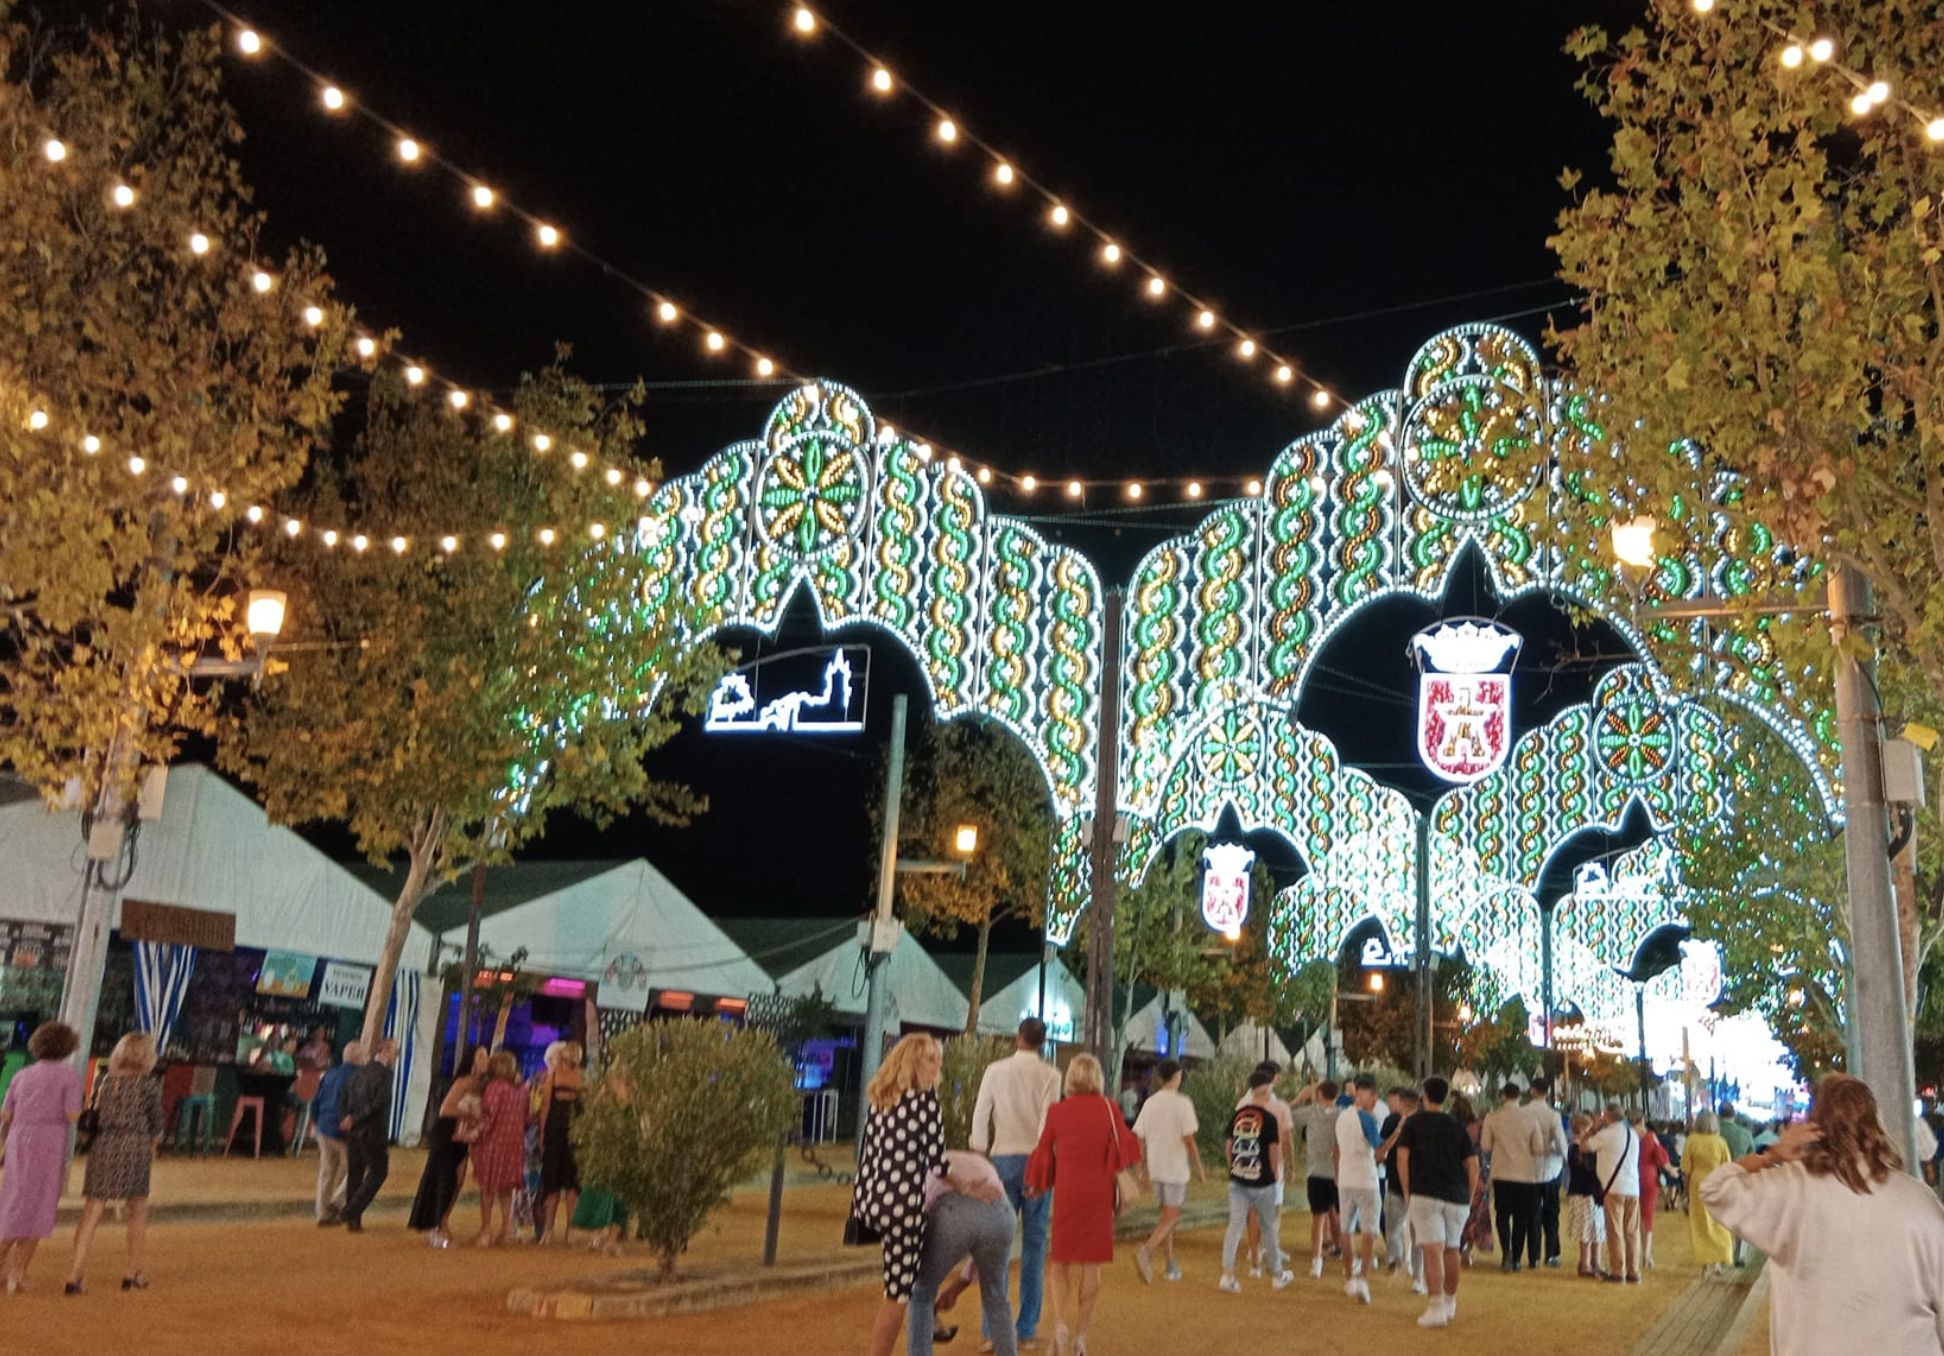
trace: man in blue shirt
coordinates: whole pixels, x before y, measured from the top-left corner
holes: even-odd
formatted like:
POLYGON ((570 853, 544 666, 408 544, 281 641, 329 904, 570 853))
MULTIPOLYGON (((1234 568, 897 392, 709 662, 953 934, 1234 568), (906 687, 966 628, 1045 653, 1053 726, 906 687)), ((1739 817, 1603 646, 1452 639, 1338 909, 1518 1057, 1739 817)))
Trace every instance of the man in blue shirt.
POLYGON ((342 1223, 342 1209, 346 1198, 347 1152, 340 1124, 340 1097, 344 1084, 356 1067, 365 1063, 366 1053, 362 1042, 352 1041, 345 1046, 344 1062, 324 1075, 313 1098, 311 1119, 319 1150, 316 1210, 319 1227, 326 1227, 342 1223))

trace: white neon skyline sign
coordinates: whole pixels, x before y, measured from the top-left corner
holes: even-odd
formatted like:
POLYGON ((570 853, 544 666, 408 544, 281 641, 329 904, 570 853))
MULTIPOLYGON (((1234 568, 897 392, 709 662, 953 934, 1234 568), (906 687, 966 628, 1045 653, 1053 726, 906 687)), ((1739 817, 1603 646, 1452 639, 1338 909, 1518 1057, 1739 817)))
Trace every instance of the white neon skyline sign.
POLYGON ((860 733, 866 728, 863 710, 852 719, 850 712, 854 699, 853 672, 844 649, 837 649, 825 668, 821 692, 794 691, 758 706, 746 673, 727 673, 711 696, 703 727, 710 733, 758 733, 767 731, 822 735, 860 733))

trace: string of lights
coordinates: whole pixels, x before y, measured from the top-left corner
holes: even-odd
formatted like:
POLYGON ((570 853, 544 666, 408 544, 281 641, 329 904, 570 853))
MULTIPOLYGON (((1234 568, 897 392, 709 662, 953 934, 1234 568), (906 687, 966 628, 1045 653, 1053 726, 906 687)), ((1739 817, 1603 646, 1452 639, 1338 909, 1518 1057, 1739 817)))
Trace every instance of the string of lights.
MULTIPOLYGON (((735 352, 749 360, 754 378, 783 385, 807 383, 811 378, 679 303, 670 292, 641 281, 624 268, 581 245, 563 225, 506 197, 487 176, 438 155, 431 144, 301 59, 289 49, 216 0, 198 0, 226 28, 228 49, 245 60, 273 59, 297 75, 314 91, 316 106, 328 117, 358 117, 380 131, 392 147, 396 163, 409 170, 433 169, 451 177, 474 212, 503 214, 529 227, 532 246, 543 253, 564 250, 595 266, 608 278, 640 296, 656 322, 669 327, 689 326, 700 338, 700 350, 709 358, 735 352)), ((981 486, 1002 489, 1025 499, 1053 492, 1076 504, 1102 494, 1130 502, 1150 501, 1157 496, 1197 501, 1212 497, 1260 494, 1260 481, 1243 475, 1202 475, 1133 480, 1122 477, 1064 476, 1008 471, 946 448, 941 440, 925 438, 917 442, 921 455, 972 468, 981 486)), ((1295 376, 1294 368, 1245 335, 1248 359, 1271 359, 1295 376)), ((1200 330, 1207 334, 1228 323, 1212 317, 1200 330)), ((1088 231, 1095 228, 1075 214, 1068 218, 1088 231)))
POLYGON ((790 28, 805 41, 827 35, 852 53, 865 65, 867 87, 881 100, 890 101, 901 95, 923 108, 932 120, 932 137, 947 149, 963 144, 981 154, 990 165, 990 184, 1001 193, 1017 193, 1036 199, 1048 229, 1089 238, 1098 264, 1109 270, 1125 270, 1135 275, 1141 297, 1158 305, 1173 304, 1185 310, 1190 332, 1209 337, 1223 334, 1229 342, 1223 345, 1239 362, 1284 389, 1296 383, 1308 387, 1312 408, 1326 413, 1350 404, 1265 341, 1266 331, 1252 331, 1232 321, 1208 301, 1174 281, 1160 265, 1136 253, 1120 236, 1083 214, 1070 200, 1022 169, 1018 158, 1002 152, 908 80, 893 75, 889 65, 822 13, 800 4, 791 13, 790 28))

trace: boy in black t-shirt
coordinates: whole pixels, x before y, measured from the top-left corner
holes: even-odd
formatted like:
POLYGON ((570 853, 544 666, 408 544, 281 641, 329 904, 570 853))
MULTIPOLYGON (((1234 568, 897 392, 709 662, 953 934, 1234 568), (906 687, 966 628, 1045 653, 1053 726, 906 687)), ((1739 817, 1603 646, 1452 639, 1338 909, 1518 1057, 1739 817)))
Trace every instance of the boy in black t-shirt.
POLYGON ((1424 1081, 1422 1108, 1402 1123, 1396 1145, 1398 1168, 1412 1228, 1423 1251, 1424 1276, 1430 1295, 1429 1307, 1417 1322, 1423 1327, 1443 1327, 1456 1317, 1455 1295, 1461 1273, 1461 1244, 1479 1174, 1479 1163, 1468 1131, 1442 1109, 1450 1090, 1447 1080, 1435 1076, 1424 1081))
MULTIPOLYGON (((1252 1213, 1260 1224, 1266 1258, 1281 1258, 1276 1193, 1284 1159, 1278 1122, 1268 1102, 1275 1071, 1259 1069, 1250 1076, 1250 1096, 1231 1116, 1227 1130, 1227 1158, 1230 1175, 1230 1218, 1224 1248, 1221 1290, 1239 1294, 1242 1288, 1234 1273, 1236 1255, 1252 1213)), ((1295 1275, 1285 1267, 1271 1282, 1278 1291, 1292 1282, 1295 1275)))

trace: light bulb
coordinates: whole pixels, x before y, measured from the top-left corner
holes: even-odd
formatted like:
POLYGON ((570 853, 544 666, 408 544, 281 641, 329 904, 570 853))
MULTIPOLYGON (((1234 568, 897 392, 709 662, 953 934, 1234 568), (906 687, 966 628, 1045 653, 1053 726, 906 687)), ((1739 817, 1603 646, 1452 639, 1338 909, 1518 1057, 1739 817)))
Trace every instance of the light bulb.
POLYGON ((287 536, 294 538, 302 533, 302 522, 295 518, 284 520, 283 529, 287 536))
POLYGON ((953 472, 957 472, 961 470, 961 460, 957 455, 953 455, 947 458, 947 469, 953 472))
POLYGON ((1126 489, 1126 495, 1131 500, 1138 500, 1142 498, 1143 492, 1143 487, 1140 482, 1130 482, 1126 489))
POLYGON ((618 486, 623 478, 622 473, 618 468, 609 468, 605 473, 604 477, 608 485, 613 486, 618 486))
POLYGON ((1190 481, 1186 487, 1186 493, 1188 498, 1193 499, 1199 499, 1203 496, 1204 490, 1200 482, 1196 481, 1190 481))
POLYGON ((333 85, 327 85, 320 91, 320 99, 326 109, 333 112, 341 111, 346 106, 346 96, 340 88, 333 85))
POLYGON ((806 35, 814 32, 817 26, 817 19, 813 12, 805 7, 799 7, 794 13, 794 24, 797 30, 806 35))
POLYGON ((335 530, 327 530, 322 535, 322 540, 326 547, 335 547, 339 540, 339 533, 335 530))
POLYGON ((356 534, 350 538, 350 544, 355 551, 361 552, 367 549, 369 545, 369 538, 364 534, 356 534))
POLYGON ((1110 241, 1104 245, 1101 252, 1103 261, 1110 266, 1115 265, 1119 262, 1122 256, 1122 251, 1118 245, 1110 241))
POLYGON ((401 536, 395 536, 390 541, 389 545, 395 554, 404 554, 408 547, 408 538, 401 536))
POLYGON ((545 453, 552 447, 552 440, 550 436, 543 433, 536 433, 532 438, 532 445, 537 452, 545 453))
POLYGON ((227 495, 220 490, 211 492, 209 499, 211 507, 218 509, 224 508, 227 503, 227 495))
POLYGON ((1083 484, 1078 480, 1073 480, 1068 483, 1067 492, 1069 498, 1077 499, 1083 496, 1084 489, 1083 484))
POLYGON ((371 337, 360 337, 356 342, 355 347, 358 354, 362 357, 368 359, 374 356, 377 350, 376 342, 371 337))
POLYGON ((1320 498, 1326 493, 1327 483, 1321 475, 1310 477, 1309 487, 1314 495, 1320 498))
POLYGON ((1245 360, 1250 359, 1256 354, 1257 346, 1253 340, 1245 338, 1238 345, 1237 354, 1245 360))
POLYGON ((482 210, 491 208, 495 201, 495 194, 491 188, 481 183, 472 187, 471 196, 475 207, 482 210))
POLYGON ((413 139, 408 137, 399 139, 397 146, 397 153, 401 161, 408 163, 415 163, 420 158, 421 150, 419 144, 413 139))
POLYGON ((468 393, 463 390, 455 389, 449 392, 448 399, 450 404, 456 410, 464 409, 469 403, 468 393))
POLYGON ((52 163, 58 163, 66 159, 68 153, 67 148, 63 142, 55 138, 50 138, 44 143, 43 150, 46 159, 52 163))
POLYGON ((207 254, 212 246, 210 240, 205 234, 199 232, 191 234, 188 243, 192 253, 199 256, 207 254))
POLYGON ((440 540, 441 549, 448 553, 452 553, 458 548, 459 542, 457 537, 452 535, 444 535, 440 540))
POLYGON ((409 365, 403 371, 408 384, 415 385, 423 383, 426 375, 425 370, 419 365, 409 365))
POLYGON ((538 534, 540 542, 544 545, 552 545, 556 538, 556 534, 553 528, 542 528, 538 534))
POLYGON ((1867 93, 1858 93, 1851 101, 1850 105, 1854 114, 1863 115, 1870 113, 1875 107, 1874 102, 1867 93))
POLYGON ((1780 55, 1781 64, 1787 68, 1793 69, 1801 66, 1804 59, 1804 49, 1798 44, 1791 43, 1784 48, 1780 55))
POLYGON ((1887 102, 1891 93, 1890 87, 1887 82, 1879 80, 1871 83, 1868 87, 1866 93, 1872 102, 1880 105, 1887 102))
POLYGON ((1288 364, 1278 365, 1275 374, 1275 378, 1279 383, 1288 384, 1293 378, 1293 370, 1288 364))
POLYGON ((274 286, 274 280, 271 275, 266 272, 259 270, 252 275, 251 282, 252 287, 260 294, 267 294, 274 286))
POLYGON ((938 141, 949 144, 955 142, 957 138, 958 132, 954 122, 948 118, 942 118, 937 126, 936 133, 938 141))
POLYGON ((30 428, 37 431, 47 428, 51 418, 45 411, 36 409, 30 413, 28 423, 30 428))
POLYGON ((576 450, 571 453, 570 462, 574 469, 578 470, 583 469, 588 465, 588 457, 586 453, 580 450, 576 450))
POLYGON ((1245 493, 1252 497, 1260 496, 1262 489, 1262 482, 1258 479, 1250 479, 1245 486, 1245 493))
POLYGON ((589 534, 592 539, 598 541, 603 539, 606 533, 604 524, 597 522, 590 525, 589 530, 589 534))
POLYGON ((1159 298, 1165 295, 1167 288, 1164 280, 1158 276, 1152 276, 1147 283, 1147 291, 1152 298, 1159 298))
POLYGON ((652 491, 652 483, 645 478, 638 478, 634 485, 634 490, 638 498, 647 498, 652 491))
POLYGON ((1807 49, 1811 58, 1818 62, 1824 62, 1830 60, 1834 53, 1834 44, 1832 40, 1826 37, 1813 40, 1807 49))
POLYGON ((893 81, 890 72, 881 66, 874 70, 871 80, 872 86, 878 93, 889 93, 893 87, 893 81))
POLYGON ((1710 12, 1714 9, 1715 0, 1693 0, 1694 9, 1699 13, 1705 14, 1710 12))
POLYGON ((494 416, 493 423, 496 430, 502 433, 510 432, 513 428, 515 421, 511 415, 501 411, 494 416))
POLYGON ((499 550, 505 547, 507 540, 506 534, 502 532, 493 532, 489 538, 489 543, 494 550, 499 550))
POLYGON ((261 506, 251 505, 245 510, 245 517, 252 524, 260 523, 266 514, 261 506))
POLYGON ((124 208, 132 207, 136 199, 135 191, 126 184, 116 184, 111 192, 111 200, 117 207, 124 208))
POLYGON ((1057 228, 1063 228, 1069 224, 1070 218, 1069 208, 1061 204, 1055 204, 1051 210, 1049 216, 1051 223, 1057 228))
POLYGON ((1038 487, 1038 482, 1035 476, 1029 474, 1021 477, 1020 486, 1025 493, 1033 493, 1038 487))
POLYGON ((129 458, 126 464, 130 475, 140 476, 145 472, 147 465, 146 460, 137 454, 129 458))
POLYGON ((1944 118, 1938 118, 1929 122, 1926 127, 1927 136, 1934 141, 1944 141, 1944 118))
POLYGON ((1332 400, 1330 393, 1326 390, 1319 389, 1312 396, 1312 404, 1319 410, 1328 408, 1332 400))
POLYGON ((186 478, 181 476, 175 476, 170 483, 171 490, 178 495, 185 495, 188 489, 188 482, 186 478))
POLYGON ((920 442, 916 445, 915 450, 921 463, 929 464, 933 455, 933 448, 927 443, 920 442))
POLYGON ((244 54, 254 56, 261 52, 263 45, 260 35, 253 30, 246 28, 240 31, 237 36, 237 46, 244 54))
POLYGON ((754 366, 758 376, 767 377, 773 375, 775 369, 773 361, 765 357, 760 357, 754 366))
POLYGON ((657 316, 662 323, 672 323, 678 319, 679 311, 674 302, 663 300, 657 308, 657 316))
POLYGON ((325 312, 319 307, 313 305, 305 308, 303 312, 303 318, 308 325, 314 327, 321 325, 325 318, 325 312))
POLYGON ((990 468, 982 466, 977 473, 977 480, 983 485, 991 485, 993 478, 993 474, 990 468))
POLYGON ((1204 309, 1198 314, 1197 323, 1199 327, 1205 330, 1212 329, 1216 323, 1216 316, 1212 311, 1204 309))
POLYGON ((1015 172, 1009 163, 1001 161, 996 166, 994 172, 995 181, 1002 186, 1009 186, 1015 181, 1015 172))
POLYGON ((720 352, 726 347, 726 341, 723 335, 715 331, 710 331, 705 340, 706 347, 712 352, 720 352))
POLYGON ((101 448, 101 441, 97 436, 89 435, 82 440, 82 445, 85 452, 91 455, 99 452, 101 448))
POLYGON ((544 248, 556 248, 561 240, 560 232, 553 225, 543 223, 536 228, 536 236, 540 245, 544 248))

